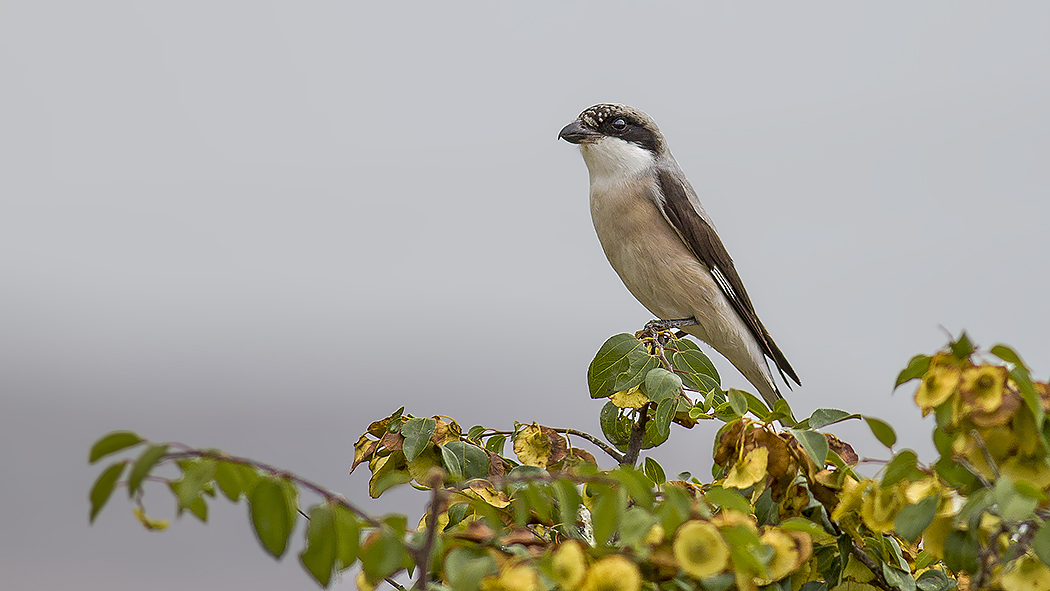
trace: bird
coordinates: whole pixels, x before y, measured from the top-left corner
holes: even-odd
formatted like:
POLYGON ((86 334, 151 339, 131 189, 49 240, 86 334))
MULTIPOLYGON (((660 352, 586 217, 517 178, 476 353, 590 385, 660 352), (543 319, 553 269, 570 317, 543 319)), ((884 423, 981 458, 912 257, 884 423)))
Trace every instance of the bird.
POLYGON ((766 359, 772 360, 786 385, 802 384, 796 373, 759 318, 731 258, 693 188, 670 151, 663 135, 650 115, 623 104, 603 103, 588 108, 560 131, 559 138, 578 145, 589 172, 589 201, 594 228, 609 262, 633 296, 656 317, 710 345, 736 367, 771 407, 782 397, 766 359))

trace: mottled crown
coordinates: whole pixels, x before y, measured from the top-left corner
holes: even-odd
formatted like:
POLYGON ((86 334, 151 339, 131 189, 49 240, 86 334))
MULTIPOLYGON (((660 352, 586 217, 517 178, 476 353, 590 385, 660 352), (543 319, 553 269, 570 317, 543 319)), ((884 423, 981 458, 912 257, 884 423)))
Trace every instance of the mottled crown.
POLYGON ((604 103, 592 106, 582 112, 578 119, 584 126, 606 135, 617 137, 636 144, 658 154, 663 149, 664 139, 658 127, 653 119, 642 111, 630 106, 612 103, 604 103), (629 125, 624 129, 614 129, 613 124, 617 119, 622 119, 629 125))

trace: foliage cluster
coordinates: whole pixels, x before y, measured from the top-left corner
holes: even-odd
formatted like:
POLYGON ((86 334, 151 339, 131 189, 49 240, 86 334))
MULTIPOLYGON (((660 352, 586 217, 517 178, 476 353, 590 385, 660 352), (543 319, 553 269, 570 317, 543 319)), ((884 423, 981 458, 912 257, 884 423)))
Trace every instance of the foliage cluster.
POLYGON ((897 378, 897 386, 919 379, 915 400, 921 411, 935 415, 934 443, 941 457, 926 465, 909 449, 895 451, 895 430, 879 419, 823 408, 799 422, 783 399, 770 408, 750 393, 722 389, 718 371, 694 343, 649 326, 635 335, 615 335, 600 348, 587 373, 591 398, 607 399, 599 419, 606 441, 578 430, 517 422, 507 431, 477 426, 464 430, 450 416, 415 417, 400 410, 371 424, 355 445, 352 470, 364 464, 370 472, 369 493, 373 498, 406 483, 427 493, 425 515, 413 528, 405 515, 373 516, 341 496, 290 472, 253 460, 172 443, 151 443, 130 432, 112 432, 91 449, 89 461, 141 447, 142 451, 105 467, 90 493, 92 522, 119 485, 125 488, 144 527, 159 531, 169 524, 147 516, 144 505, 145 482, 163 481, 175 498, 178 510, 207 521, 208 501, 220 494, 233 502, 246 501, 259 543, 277 559, 285 554, 300 514, 308 519, 299 562, 322 587, 353 567, 359 589, 370 591, 384 582, 402 590, 406 575, 414 578, 414 588, 459 591, 595 591, 773 589, 780 591, 857 590, 1050 589, 1050 462, 1049 385, 1033 381, 1021 357, 1002 344, 980 353, 964 335, 933 356, 917 355, 897 378), (689 430, 700 421, 721 421, 714 445, 712 476, 707 482, 684 472, 671 479, 651 456, 638 461, 642 451, 667 443, 674 423, 689 430), (823 429, 846 420, 863 420, 892 454, 873 477, 861 475, 853 448, 823 429), (613 459, 619 467, 601 470, 593 455, 576 445, 583 442, 613 459), (317 499, 300 510, 303 496, 317 499))

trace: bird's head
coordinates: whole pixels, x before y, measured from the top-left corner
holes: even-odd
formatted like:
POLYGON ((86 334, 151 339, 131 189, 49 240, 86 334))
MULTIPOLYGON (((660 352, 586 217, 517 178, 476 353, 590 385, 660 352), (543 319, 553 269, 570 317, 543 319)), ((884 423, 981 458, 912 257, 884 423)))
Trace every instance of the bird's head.
POLYGON ((592 176, 623 175, 636 174, 651 167, 659 156, 666 151, 664 138, 656 124, 646 113, 626 105, 605 103, 592 106, 581 113, 577 119, 563 128, 559 134, 559 138, 580 146, 582 154, 592 176))

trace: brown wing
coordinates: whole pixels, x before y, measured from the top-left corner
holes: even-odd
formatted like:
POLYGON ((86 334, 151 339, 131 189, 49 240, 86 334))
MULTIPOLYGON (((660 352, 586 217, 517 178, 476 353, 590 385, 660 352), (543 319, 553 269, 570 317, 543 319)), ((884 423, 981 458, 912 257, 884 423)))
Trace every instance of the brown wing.
POLYGON ((691 250, 710 270, 721 290, 745 323, 767 357, 773 360, 781 374, 791 378, 797 385, 802 384, 784 355, 774 342, 758 317, 730 256, 712 226, 702 218, 690 202, 684 186, 668 172, 661 170, 658 176, 659 183, 664 199, 662 206, 664 214, 691 250))

